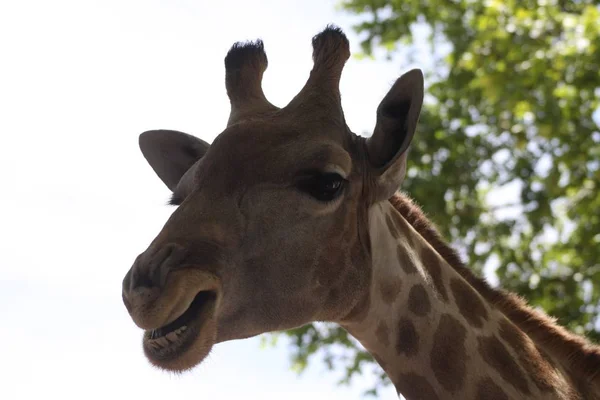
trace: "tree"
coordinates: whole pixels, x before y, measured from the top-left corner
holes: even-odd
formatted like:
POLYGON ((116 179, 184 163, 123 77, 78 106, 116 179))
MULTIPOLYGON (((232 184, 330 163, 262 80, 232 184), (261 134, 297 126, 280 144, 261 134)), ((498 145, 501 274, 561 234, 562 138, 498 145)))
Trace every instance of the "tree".
MULTIPOLYGON (((400 43, 404 47, 414 44, 415 32, 429 31, 427 40, 435 56, 434 65, 426 71, 428 96, 420 123, 418 140, 414 140, 404 188, 423 208, 472 268, 481 273, 484 267, 494 269, 502 287, 522 294, 532 305, 539 306, 558 319, 559 323, 596 341, 600 339, 600 180, 600 1, 590 0, 390 0, 344 0, 342 8, 363 20, 354 29, 365 38, 361 43, 365 56, 382 49, 393 58, 400 43), (495 203, 499 190, 513 189, 514 201, 504 204, 495 203), (451 50, 440 55, 440 43, 451 50)), ((330 368, 345 368, 345 383, 375 361, 342 328, 327 324, 314 324, 286 332, 293 341, 292 358, 297 368, 303 369, 312 355, 321 349, 330 368)), ((380 380, 378 385, 390 383, 379 369, 380 380)))

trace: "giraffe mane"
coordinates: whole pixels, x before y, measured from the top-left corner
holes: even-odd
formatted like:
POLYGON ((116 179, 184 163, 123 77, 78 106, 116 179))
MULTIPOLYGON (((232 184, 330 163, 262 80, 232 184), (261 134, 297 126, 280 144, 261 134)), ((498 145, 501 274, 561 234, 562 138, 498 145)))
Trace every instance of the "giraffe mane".
MULTIPOLYGON (((502 289, 493 288, 486 280, 477 276, 469 269, 465 265, 456 251, 449 246, 442 237, 433 223, 428 219, 420 208, 406 194, 398 193, 388 200, 394 207, 407 221, 440 255, 457 272, 485 299, 499 310, 512 322, 533 339, 536 344, 552 350, 561 359, 567 361, 562 366, 570 371, 576 380, 592 382, 595 378, 600 377, 600 346, 592 343, 583 337, 573 334, 563 327, 557 324, 555 319, 529 306, 523 298, 515 294, 502 289)), ((600 386, 600 381, 595 384, 600 386)))

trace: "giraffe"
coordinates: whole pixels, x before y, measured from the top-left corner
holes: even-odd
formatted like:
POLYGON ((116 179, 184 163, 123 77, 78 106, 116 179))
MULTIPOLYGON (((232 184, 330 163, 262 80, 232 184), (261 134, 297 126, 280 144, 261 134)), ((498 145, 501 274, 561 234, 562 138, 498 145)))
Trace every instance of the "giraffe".
POLYGON ((417 206, 399 190, 405 174, 408 149, 415 133, 423 101, 424 79, 421 70, 411 70, 397 79, 376 110, 377 120, 371 137, 365 138, 351 132, 345 121, 338 89, 343 67, 350 55, 348 40, 340 28, 331 25, 313 38, 313 68, 303 89, 282 109, 267 101, 260 84, 268 62, 262 41, 235 44, 225 56, 225 82, 232 109, 226 127, 210 145, 194 136, 172 130, 157 130, 141 133, 139 143, 143 155, 172 193, 171 204, 178 206, 157 236, 137 258, 123 280, 122 299, 134 323, 143 329, 143 351, 152 364, 169 371, 185 371, 201 363, 215 344, 322 321, 339 323, 370 352, 392 381, 398 393, 409 399, 600 399, 600 347, 564 329, 542 312, 533 309, 516 295, 490 286, 466 267, 417 206))

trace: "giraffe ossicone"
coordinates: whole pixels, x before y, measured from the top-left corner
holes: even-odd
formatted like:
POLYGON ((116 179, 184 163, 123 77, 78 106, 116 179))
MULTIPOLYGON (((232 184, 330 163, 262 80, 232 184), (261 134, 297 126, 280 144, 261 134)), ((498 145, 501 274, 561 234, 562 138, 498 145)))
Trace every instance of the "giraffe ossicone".
POLYGON ((423 102, 424 85, 421 70, 408 71, 395 82, 376 110, 377 122, 369 139, 354 134, 347 126, 340 101, 339 80, 350 53, 348 40, 339 28, 331 26, 313 38, 313 68, 304 87, 286 106, 279 108, 268 101, 260 84, 268 63, 262 41, 235 44, 225 58, 225 82, 232 108, 226 129, 210 144, 190 135, 172 130, 147 131, 140 136, 140 147, 145 158, 172 193, 171 203, 179 206, 147 249, 139 255, 123 280, 123 301, 136 325, 143 329, 143 349, 148 359, 161 369, 184 371, 201 363, 214 344, 297 327, 317 320, 338 323, 361 342, 383 368, 399 392, 409 399, 600 399, 600 348, 569 332, 513 294, 492 288, 466 268, 415 204, 398 191, 406 169, 407 150, 413 138, 423 102))

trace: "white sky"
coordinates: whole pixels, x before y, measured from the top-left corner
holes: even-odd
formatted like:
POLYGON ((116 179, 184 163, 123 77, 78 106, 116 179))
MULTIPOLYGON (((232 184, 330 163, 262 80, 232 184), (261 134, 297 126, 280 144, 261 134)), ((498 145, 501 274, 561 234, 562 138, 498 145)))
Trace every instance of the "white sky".
MULTIPOLYGON (((285 342, 275 348, 260 349, 258 338, 216 345, 210 359, 192 372, 178 377, 150 368, 140 349, 141 332, 131 321, 121 301, 121 280, 133 261, 159 231, 173 209, 164 205, 169 193, 144 160, 137 147, 138 134, 148 129, 169 128, 190 132, 210 142, 225 126, 229 108, 224 86, 223 58, 233 41, 263 37, 270 63, 264 81, 265 92, 274 104, 283 105, 302 87, 311 67, 311 37, 332 21, 344 28, 356 52, 359 43, 350 28, 352 20, 335 11, 335 3, 322 0, 280 1, 271 0, 230 2, 77 0, 29 1, 0 1, 0 255, 0 341, 4 347, 0 357, 0 399, 34 399, 59 395, 64 399, 142 398, 147 399, 183 398, 266 399, 359 399, 365 384, 364 380, 349 388, 334 385, 340 374, 329 373, 319 361, 300 377, 291 371, 285 342)), ((350 60, 342 80, 342 95, 349 125, 356 133, 369 132, 374 123, 375 108, 396 77, 409 68, 398 63, 350 60)), ((383 391, 381 399, 397 398, 394 388, 383 391)))

